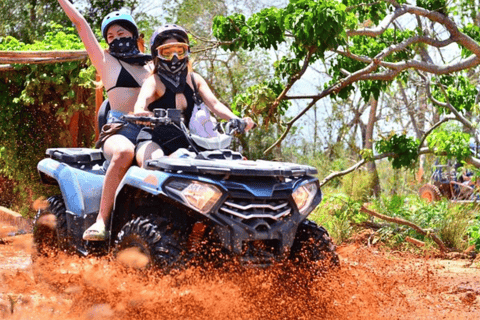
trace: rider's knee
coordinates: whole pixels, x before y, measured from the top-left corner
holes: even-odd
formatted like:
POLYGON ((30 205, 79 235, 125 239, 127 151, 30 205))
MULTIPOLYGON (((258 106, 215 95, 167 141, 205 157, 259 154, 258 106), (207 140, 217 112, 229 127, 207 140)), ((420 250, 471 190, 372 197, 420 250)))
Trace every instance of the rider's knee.
POLYGON ((112 162, 126 163, 130 163, 133 161, 134 157, 134 150, 133 148, 125 147, 117 147, 113 153, 112 162))

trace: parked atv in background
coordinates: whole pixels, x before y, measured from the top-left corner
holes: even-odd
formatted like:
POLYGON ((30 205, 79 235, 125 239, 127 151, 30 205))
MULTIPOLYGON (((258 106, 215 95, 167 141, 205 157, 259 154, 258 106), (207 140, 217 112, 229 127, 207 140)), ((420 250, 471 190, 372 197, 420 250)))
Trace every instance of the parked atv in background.
POLYGON ((429 202, 438 201, 443 198, 457 202, 475 202, 480 200, 478 192, 478 187, 472 179, 473 172, 462 169, 460 164, 452 165, 450 161, 446 164, 442 165, 437 162, 434 166, 434 171, 430 179, 430 182, 422 186, 419 190, 419 196, 429 202))
POLYGON ((55 148, 46 150, 47 157, 39 162, 38 169, 43 183, 59 185, 61 194, 48 198, 48 208, 39 211, 34 223, 34 240, 40 254, 51 247, 82 254, 117 252, 133 247, 137 248, 149 258, 150 264, 166 269, 181 267, 193 259, 220 260, 238 259, 244 265, 264 266, 287 259, 299 263, 310 261, 326 260, 335 265, 339 263, 334 245, 326 230, 306 218, 323 199, 314 167, 282 162, 245 160, 240 153, 227 149, 235 132, 242 132, 246 123, 237 119, 226 123, 223 133, 214 138, 203 138, 190 134, 185 127, 179 110, 172 109, 168 111, 157 109, 152 117, 125 116, 126 121, 148 123, 152 126, 165 125, 175 126, 183 131, 191 149, 177 157, 164 157, 149 161, 147 170, 133 165, 127 172, 117 189, 113 212, 108 226, 109 238, 102 242, 89 242, 82 239, 83 232, 95 221, 99 210, 101 192, 105 172, 103 166, 104 159, 100 150, 80 148, 55 148), (53 231, 41 223, 42 217, 48 214, 55 215, 57 222, 53 231))

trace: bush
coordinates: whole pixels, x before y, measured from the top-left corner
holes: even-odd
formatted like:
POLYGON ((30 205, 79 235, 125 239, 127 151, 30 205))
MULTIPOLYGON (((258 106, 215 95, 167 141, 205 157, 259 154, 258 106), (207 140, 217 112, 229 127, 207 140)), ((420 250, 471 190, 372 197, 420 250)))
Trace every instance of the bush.
POLYGON ((358 170, 342 177, 342 192, 346 194, 351 197, 353 201, 358 201, 362 203, 368 202, 370 198, 373 194, 373 189, 372 187, 375 177, 374 175, 364 170, 358 170))
POLYGON ((354 200, 346 194, 340 193, 336 193, 331 195, 327 195, 322 202, 311 215, 309 218, 324 226, 338 245, 350 238, 354 232, 358 230, 360 224, 368 219, 368 216, 360 211, 362 203, 354 200))
MULTIPOLYGON (((93 94, 95 70, 85 59, 84 61, 36 65, 16 65, 15 70, 0 73, 0 175, 15 184, 13 199, 8 206, 26 215, 33 215, 30 205, 35 198, 48 191, 50 189, 40 183, 36 169, 37 162, 44 157, 45 150, 50 147, 72 146, 72 142, 75 138, 80 146, 92 147, 94 138, 94 123, 95 107, 93 94), (78 117, 78 136, 72 137, 68 129, 71 120, 74 116, 78 117)), ((15 51, 40 50, 75 50, 85 48, 72 28, 67 28, 51 23, 43 41, 28 45, 8 36, 0 41, 0 50, 15 51)))

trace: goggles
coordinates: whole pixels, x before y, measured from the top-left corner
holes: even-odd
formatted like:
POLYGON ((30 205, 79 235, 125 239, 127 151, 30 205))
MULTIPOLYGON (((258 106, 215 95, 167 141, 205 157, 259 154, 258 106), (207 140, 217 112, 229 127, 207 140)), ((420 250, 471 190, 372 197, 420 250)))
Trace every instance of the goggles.
POLYGON ((164 59, 162 60, 171 61, 173 58, 176 54, 179 61, 188 56, 189 50, 189 45, 185 43, 177 42, 176 43, 172 43, 166 44, 160 46, 156 49, 158 53, 159 58, 164 59))

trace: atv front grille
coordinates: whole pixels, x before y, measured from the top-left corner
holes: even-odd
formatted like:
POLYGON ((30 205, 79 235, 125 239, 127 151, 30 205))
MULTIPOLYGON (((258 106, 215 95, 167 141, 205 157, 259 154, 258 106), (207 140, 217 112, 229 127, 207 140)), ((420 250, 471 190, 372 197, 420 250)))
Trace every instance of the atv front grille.
POLYGON ((288 201, 284 200, 255 200, 235 199, 229 198, 224 202, 219 211, 220 214, 225 215, 238 221, 242 221, 244 223, 253 227, 259 231, 266 231, 261 229, 270 227, 270 226, 278 221, 283 219, 289 215, 292 211, 292 209, 288 201))

